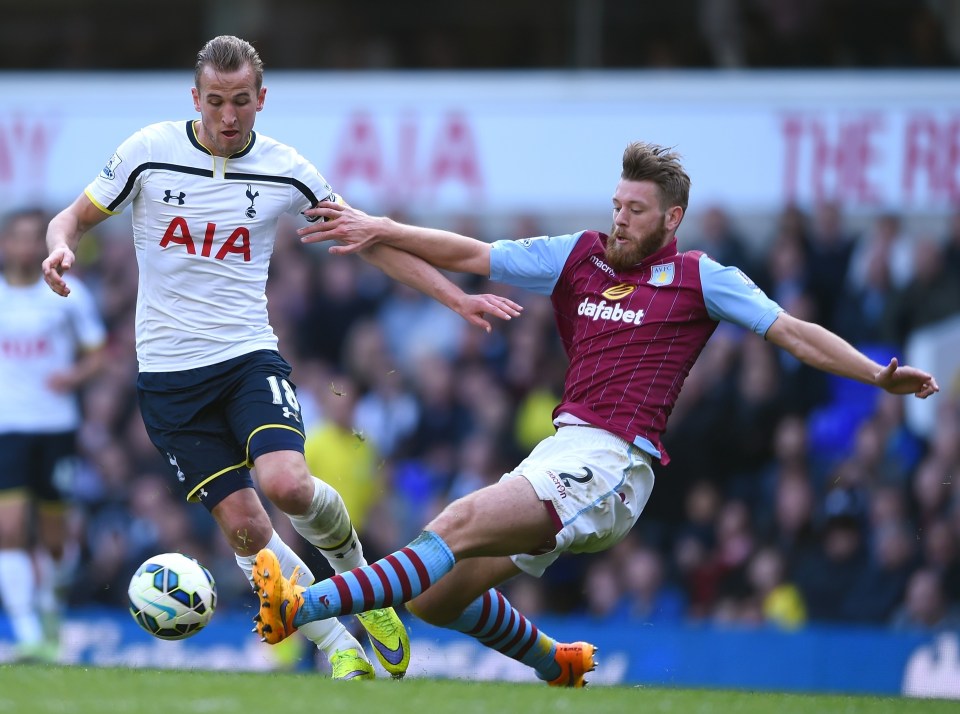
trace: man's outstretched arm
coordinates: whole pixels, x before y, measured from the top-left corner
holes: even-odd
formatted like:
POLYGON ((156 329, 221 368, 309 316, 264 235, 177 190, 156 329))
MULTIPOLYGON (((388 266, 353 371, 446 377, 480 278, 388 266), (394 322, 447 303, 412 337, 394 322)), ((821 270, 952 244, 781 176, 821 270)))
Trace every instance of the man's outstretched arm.
POLYGON ((392 278, 431 297, 460 315, 469 323, 490 333, 492 327, 483 315, 488 315, 504 320, 509 320, 520 315, 523 307, 508 298, 493 294, 467 294, 426 261, 411 253, 386 245, 371 245, 359 253, 362 258, 392 278))
POLYGON ((784 312, 779 315, 766 333, 766 339, 784 349, 806 364, 833 374, 876 386, 895 394, 913 394, 919 398, 926 398, 939 391, 939 386, 931 374, 907 365, 900 365, 895 357, 884 367, 862 353, 840 337, 819 325, 796 318, 784 312))
POLYGON ((341 255, 360 252, 378 243, 390 245, 417 256, 439 268, 456 272, 471 273, 489 277, 491 246, 480 240, 443 230, 419 227, 396 222, 389 218, 372 216, 350 206, 326 201, 304 213, 310 217, 321 217, 326 220, 318 221, 298 231, 304 243, 335 241, 339 244, 330 248, 331 253, 341 255))

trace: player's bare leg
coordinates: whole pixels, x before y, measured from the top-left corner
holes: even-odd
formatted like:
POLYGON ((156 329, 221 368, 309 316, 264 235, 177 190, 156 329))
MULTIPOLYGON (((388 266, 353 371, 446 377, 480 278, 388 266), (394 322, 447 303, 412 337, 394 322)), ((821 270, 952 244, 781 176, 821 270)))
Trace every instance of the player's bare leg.
MULTIPOLYGON (((292 451, 279 451, 263 454, 256 459, 255 466, 264 494, 287 514, 298 533, 319 550, 337 574, 367 565, 359 538, 353 527, 345 505, 338 492, 323 481, 311 475, 301 453, 292 451)), ((409 637, 403 624, 392 607, 383 607, 364 613, 358 613, 357 618, 367 633, 374 652, 384 670, 396 678, 404 676, 410 661, 409 637)))
MULTIPOLYGON (((212 513, 235 553, 237 563, 253 587, 253 570, 257 551, 267 547, 278 553, 283 573, 290 577, 296 568, 302 572, 305 585, 314 582, 313 575, 296 553, 286 545, 275 531, 256 493, 251 489, 243 489, 231 494, 213 508, 212 513)), ((302 634, 316 645, 329 660, 334 679, 374 679, 373 668, 359 643, 336 618, 327 621, 312 623, 302 628, 302 634)))
POLYGON ((345 612, 358 612, 373 602, 374 607, 387 603, 395 604, 414 597, 410 610, 428 621, 473 635, 482 643, 534 668, 541 678, 560 686, 584 686, 583 675, 595 666, 592 644, 561 645, 537 630, 493 586, 520 572, 506 554, 540 550, 550 543, 556 531, 555 521, 526 479, 516 478, 482 489, 448 506, 411 545, 374 564, 345 573, 306 590, 291 585, 278 576, 277 562, 271 552, 260 553, 254 575, 262 601, 257 628, 268 642, 278 642, 308 621, 345 612))

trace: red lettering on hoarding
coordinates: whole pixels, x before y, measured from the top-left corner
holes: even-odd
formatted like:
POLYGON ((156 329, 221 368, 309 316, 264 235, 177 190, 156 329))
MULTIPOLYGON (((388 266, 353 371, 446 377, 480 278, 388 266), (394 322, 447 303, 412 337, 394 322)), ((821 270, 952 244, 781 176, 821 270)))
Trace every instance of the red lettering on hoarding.
POLYGON ((784 194, 786 198, 786 203, 793 204, 797 201, 800 167, 800 144, 803 134, 803 122, 801 118, 789 116, 783 120, 782 129, 785 147, 784 158, 784 194))
POLYGON ((784 141, 784 194, 787 200, 793 202, 806 193, 815 202, 839 200, 846 203, 870 206, 880 205, 884 199, 880 188, 871 181, 870 172, 879 165, 881 157, 876 134, 884 128, 883 117, 873 113, 835 120, 828 116, 789 115, 784 117, 781 129, 784 141))
POLYGON ((953 205, 960 204, 960 181, 957 176, 960 165, 960 116, 954 116, 942 122, 927 114, 918 114, 910 118, 905 125, 904 149, 905 153, 903 165, 902 184, 905 202, 913 202, 921 185, 925 186, 931 199, 935 201, 945 201, 953 205))
POLYGON ((461 183, 469 188, 478 188, 480 184, 479 170, 477 164, 477 151, 471 130, 465 118, 461 114, 450 115, 446 124, 442 126, 436 142, 430 170, 430 182, 434 187, 448 180, 461 183))
POLYGON ((360 182, 379 195, 385 203, 394 205, 413 200, 431 202, 441 188, 450 187, 468 190, 472 200, 479 199, 483 186, 483 177, 473 128, 465 114, 454 112, 442 116, 433 132, 433 143, 421 141, 427 130, 416 115, 406 115, 400 119, 395 128, 395 141, 388 141, 383 129, 369 113, 359 112, 351 117, 337 146, 330 177, 335 187, 349 197, 350 183, 360 182))
POLYGON ((44 183, 45 172, 49 162, 50 149, 58 127, 42 120, 27 118, 17 115, 0 119, 0 184, 19 182, 28 183, 40 186, 44 183))
POLYGON ((368 114, 360 113, 353 116, 343 139, 337 144, 340 150, 333 163, 333 175, 338 183, 345 183, 358 178, 377 185, 382 181, 383 173, 381 158, 383 153, 373 120, 368 114))

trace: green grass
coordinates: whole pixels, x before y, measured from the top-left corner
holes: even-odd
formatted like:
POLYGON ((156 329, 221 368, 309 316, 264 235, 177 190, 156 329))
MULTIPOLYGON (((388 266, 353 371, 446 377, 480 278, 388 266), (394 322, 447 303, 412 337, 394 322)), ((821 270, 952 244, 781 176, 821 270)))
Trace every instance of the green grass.
POLYGON ((556 690, 542 685, 412 679, 402 681, 334 682, 320 675, 39 666, 0 666, 0 714, 88 714, 111 713, 124 714, 337 714, 341 712, 361 714, 562 714, 568 712, 578 714, 665 714, 781 714, 887 712, 957 713, 958 702, 870 697, 806 695, 632 687, 599 687, 582 690, 556 690))

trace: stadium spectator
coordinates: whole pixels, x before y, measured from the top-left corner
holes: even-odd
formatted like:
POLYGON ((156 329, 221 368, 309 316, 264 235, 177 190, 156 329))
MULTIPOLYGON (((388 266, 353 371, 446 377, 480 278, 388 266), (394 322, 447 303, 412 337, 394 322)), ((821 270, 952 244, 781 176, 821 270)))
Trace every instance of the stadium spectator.
POLYGON ((322 359, 333 368, 346 371, 349 367, 349 362, 342 353, 352 329, 360 321, 373 315, 376 311, 380 296, 362 291, 359 284, 360 272, 355 262, 333 260, 328 258, 309 262, 314 275, 310 281, 305 296, 306 309, 296 322, 295 335, 295 348, 302 356, 322 359))
MULTIPOLYGON (((686 607, 685 596, 670 580, 666 562, 659 551, 647 545, 639 543, 628 549, 624 557, 620 574, 622 581, 623 596, 613 615, 617 622, 628 621, 657 624, 676 624, 683 620, 686 607)), ((630 543, 635 539, 627 539, 622 543, 630 543)))
POLYGON ((842 206, 838 200, 821 201, 815 206, 806 237, 807 264, 809 271, 809 288, 816 305, 816 313, 823 324, 833 331, 837 331, 836 315, 841 296, 840 288, 845 281, 856 237, 845 228, 842 206))
POLYGON ((937 571, 931 568, 921 568, 912 575, 908 583, 905 601, 894 614, 891 621, 892 628, 896 630, 954 631, 960 628, 960 609, 956 603, 948 600, 944 591, 941 576, 937 571))
POLYGON ((903 599, 908 580, 917 566, 916 548, 916 537, 905 520, 874 529, 868 565, 844 597, 847 611, 841 619, 845 622, 881 625, 888 622, 903 599))
POLYGON ((819 540, 815 548, 794 559, 790 570, 792 579, 799 588, 807 605, 808 616, 812 621, 829 622, 842 622, 854 605, 848 603, 855 584, 864 576, 868 563, 868 554, 865 546, 863 509, 857 495, 843 488, 831 490, 826 499, 822 526, 819 533, 819 540))
POLYGON ((886 320, 889 327, 891 343, 904 345, 908 335, 927 325, 931 325, 960 313, 960 281, 957 273, 949 270, 950 264, 945 255, 942 246, 931 238, 918 238, 913 245, 913 274, 903 287, 895 293, 886 320))
POLYGON ((806 623, 806 608, 802 595, 797 587, 787 580, 787 566, 782 552, 775 547, 765 546, 757 550, 752 556, 747 566, 747 579, 753 591, 753 597, 758 601, 763 621, 787 630, 796 630, 806 623))
POLYGON ((867 284, 867 274, 875 253, 879 253, 879 259, 886 263, 893 289, 900 290, 908 284, 913 274, 913 238, 905 232, 902 217, 898 212, 884 211, 873 219, 870 229, 860 235, 853 249, 846 280, 853 289, 861 289, 867 284))
POLYGON ((355 413, 359 392, 358 386, 342 374, 334 373, 329 386, 322 385, 318 399, 321 409, 321 418, 306 430, 306 440, 304 456, 309 471, 318 478, 331 484, 341 496, 355 528, 361 533, 372 506, 383 487, 381 470, 377 468, 379 455, 364 432, 357 428, 355 413))
POLYGON ((467 633, 489 635, 501 627, 505 610, 520 627, 514 639, 480 640, 533 668, 540 678, 559 685, 580 686, 594 664, 592 644, 560 645, 534 628, 497 593, 496 586, 523 571, 538 576, 564 552, 597 552, 623 539, 636 522, 653 486, 652 460, 669 461, 660 438, 684 378, 721 319, 761 335, 810 366, 899 393, 927 397, 940 389, 931 375, 892 360, 882 367, 824 328, 789 315, 735 268, 725 268, 698 252, 678 253, 675 234, 686 210, 690 181, 677 155, 661 147, 635 142, 624 151, 622 175, 614 193, 611 237, 590 230, 559 237, 487 243, 448 232, 405 225, 327 201, 307 213, 327 220, 301 232, 307 241, 334 240, 350 243, 330 248, 334 254, 369 249, 379 238, 454 272, 470 272, 551 295, 569 363, 563 401, 553 413, 558 432, 540 443, 526 460, 500 482, 452 503, 402 552, 307 588, 291 586, 270 549, 261 550, 254 573, 262 602, 256 628, 268 642, 280 642, 302 623, 409 600, 408 609, 427 621, 467 633), (501 603, 496 617, 489 606, 495 600, 501 603), (389 586, 394 577, 405 587, 389 586))
MULTIPOLYGON (((949 520, 943 518, 930 523, 923 534, 921 545, 924 563, 939 572, 947 598, 953 602, 960 602, 960 545, 952 532, 949 520)), ((953 510, 958 510, 955 504, 953 510)))
POLYGON ((747 247, 745 238, 734 228, 732 218, 722 205, 714 205, 707 208, 700 220, 700 229, 697 235, 695 245, 720 264, 739 268, 749 275, 759 274, 754 265, 754 259, 747 247))

